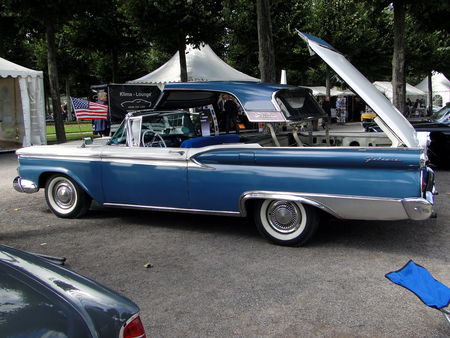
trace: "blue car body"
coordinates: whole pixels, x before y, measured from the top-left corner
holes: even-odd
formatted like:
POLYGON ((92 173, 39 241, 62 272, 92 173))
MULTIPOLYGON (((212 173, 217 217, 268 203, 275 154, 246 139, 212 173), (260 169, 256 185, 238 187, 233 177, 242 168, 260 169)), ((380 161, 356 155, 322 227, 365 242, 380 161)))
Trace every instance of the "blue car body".
MULTIPOLYGON (((51 210, 61 217, 77 217, 87 211, 91 198, 104 206, 239 216, 245 216, 253 211, 260 230, 266 238, 280 244, 302 244, 308 240, 316 227, 317 220, 322 212, 344 219, 382 220, 425 219, 431 215, 433 206, 434 174, 425 164, 424 149, 420 147, 412 127, 382 96, 371 104, 384 109, 384 120, 378 120, 388 135, 372 139, 373 133, 350 135, 327 135, 322 137, 301 130, 309 121, 325 116, 308 89, 285 85, 244 82, 203 82, 199 83, 174 83, 166 85, 153 111, 130 114, 110 140, 97 140, 91 144, 78 144, 34 147, 18 150, 20 176, 15 179, 14 186, 18 191, 33 192, 45 187, 47 201, 51 210), (241 117, 252 123, 265 123, 267 133, 218 134, 216 126, 211 137, 208 123, 206 130, 202 124, 202 136, 191 120, 192 108, 208 106, 214 125, 220 117, 220 100, 230 94, 241 108, 241 117), (347 144, 363 146, 348 148, 347 144), (277 129, 277 124, 285 127, 277 129)), ((309 44, 328 58, 343 58, 328 45, 318 45, 323 40, 308 40, 309 44)), ((348 79, 365 89, 364 94, 371 101, 377 92, 359 77, 348 79)), ((383 117, 383 111, 376 114, 383 117)))

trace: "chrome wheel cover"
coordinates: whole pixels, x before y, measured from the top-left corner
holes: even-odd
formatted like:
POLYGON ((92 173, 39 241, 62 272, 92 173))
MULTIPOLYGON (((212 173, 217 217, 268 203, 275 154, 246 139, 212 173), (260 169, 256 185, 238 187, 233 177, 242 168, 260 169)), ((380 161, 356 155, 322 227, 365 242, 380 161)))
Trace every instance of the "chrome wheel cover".
POLYGON ((284 200, 271 200, 267 199, 262 202, 259 212, 259 219, 263 228, 267 235, 276 240, 282 242, 294 240, 300 237, 307 227, 308 219, 305 207, 300 202, 284 200))
POLYGON ((300 227, 302 219, 301 211, 299 210, 298 206, 295 202, 287 201, 272 201, 267 209, 267 220, 270 226, 276 231, 282 234, 289 234, 297 231, 300 227))
POLYGON ((51 207, 57 212, 65 215, 70 213, 76 208, 78 201, 78 197, 76 189, 74 185, 71 181, 64 177, 54 177, 50 182, 47 189, 46 193, 48 197, 48 201, 51 207))
POLYGON ((54 187, 52 192, 53 194, 53 198, 55 202, 60 208, 65 209, 70 209, 74 204, 76 199, 75 197, 75 193, 73 187, 67 182, 63 181, 59 181, 54 187))

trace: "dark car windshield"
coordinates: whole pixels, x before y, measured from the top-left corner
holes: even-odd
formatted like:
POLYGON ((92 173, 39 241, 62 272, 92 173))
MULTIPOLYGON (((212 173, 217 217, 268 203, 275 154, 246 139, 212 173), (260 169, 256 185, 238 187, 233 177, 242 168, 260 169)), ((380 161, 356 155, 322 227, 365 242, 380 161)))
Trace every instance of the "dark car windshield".
POLYGON ((431 115, 431 120, 442 122, 445 122, 449 120, 450 116, 450 107, 444 106, 446 107, 443 107, 439 110, 435 112, 431 115))
POLYGON ((275 97, 276 101, 277 102, 286 118, 286 119, 296 121, 294 120, 314 119, 326 116, 326 114, 316 101, 312 95, 310 91, 303 89, 297 89, 299 90, 285 89, 278 91, 275 97))

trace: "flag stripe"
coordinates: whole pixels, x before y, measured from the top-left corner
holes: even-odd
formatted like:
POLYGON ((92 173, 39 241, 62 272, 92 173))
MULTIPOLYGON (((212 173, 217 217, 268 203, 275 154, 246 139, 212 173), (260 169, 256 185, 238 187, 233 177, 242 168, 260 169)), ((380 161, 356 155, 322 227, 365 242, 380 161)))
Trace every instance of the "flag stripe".
POLYGON ((101 119, 108 120, 108 107, 107 105, 95 102, 91 102, 83 99, 71 97, 72 104, 74 109, 77 120, 84 119, 101 119))

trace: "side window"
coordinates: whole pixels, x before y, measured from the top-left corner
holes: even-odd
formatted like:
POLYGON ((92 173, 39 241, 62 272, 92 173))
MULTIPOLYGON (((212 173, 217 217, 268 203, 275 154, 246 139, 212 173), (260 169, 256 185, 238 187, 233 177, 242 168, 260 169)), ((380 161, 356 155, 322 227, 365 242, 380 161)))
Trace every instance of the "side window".
POLYGON ((132 117, 127 121, 128 123, 128 127, 127 129, 131 131, 127 134, 127 145, 130 147, 139 147, 141 143, 141 135, 142 121, 142 117, 132 117))

